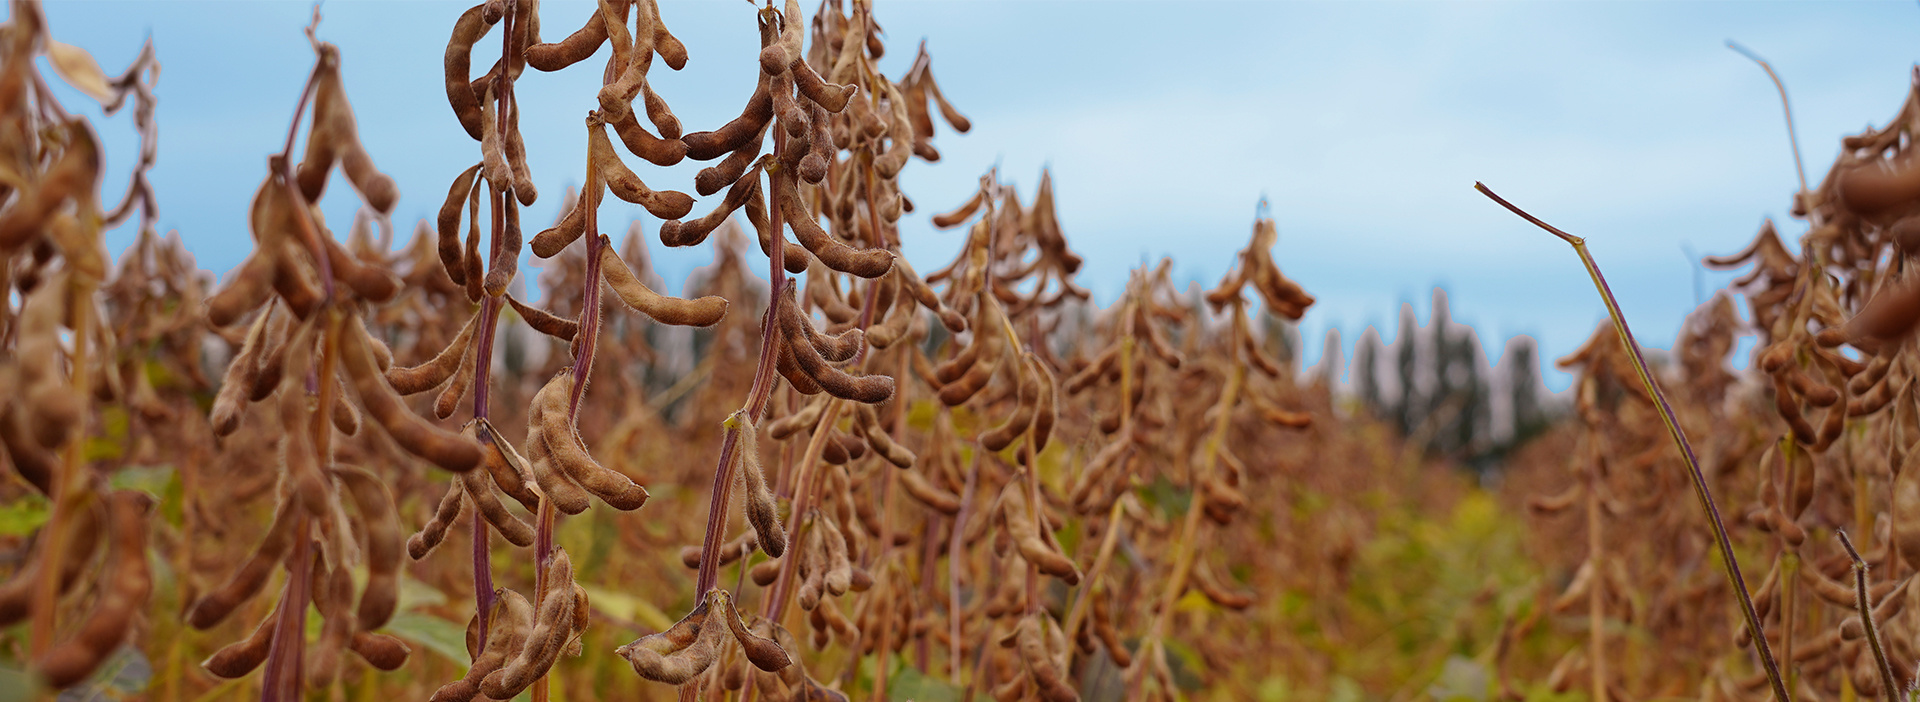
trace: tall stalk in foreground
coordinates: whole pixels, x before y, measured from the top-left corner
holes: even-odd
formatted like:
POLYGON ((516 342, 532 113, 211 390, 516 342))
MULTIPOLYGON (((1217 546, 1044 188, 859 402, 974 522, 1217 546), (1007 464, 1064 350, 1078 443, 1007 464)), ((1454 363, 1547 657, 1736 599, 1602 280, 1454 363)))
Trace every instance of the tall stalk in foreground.
POLYGON ((1647 368, 1646 362, 1617 302, 1596 263, 1587 249, 1583 238, 1572 235, 1537 218, 1500 197, 1483 184, 1476 182, 1475 189, 1523 219, 1557 236, 1574 247, 1606 305, 1621 340, 1645 389, 1654 399, 1670 436, 1688 465, 1690 478, 1697 498, 1710 523, 1728 577, 1740 603, 1747 627, 1768 677, 1776 699, 1786 702, 1791 699, 1767 640, 1751 595, 1746 585, 1725 526, 1695 454, 1663 392, 1647 368))

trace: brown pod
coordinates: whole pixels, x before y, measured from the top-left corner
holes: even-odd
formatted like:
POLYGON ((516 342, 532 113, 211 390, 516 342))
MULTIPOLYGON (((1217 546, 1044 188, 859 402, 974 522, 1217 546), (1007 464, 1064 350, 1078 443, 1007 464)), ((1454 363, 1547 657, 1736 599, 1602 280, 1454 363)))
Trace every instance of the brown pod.
POLYGON ((366 541, 363 551, 367 569, 367 581, 360 597, 357 614, 357 631, 369 631, 381 628, 390 620, 397 606, 404 538, 395 504, 387 486, 371 473, 359 467, 335 466, 332 471, 345 487, 359 510, 366 541))
POLYGON ((265 304, 272 291, 273 263, 270 256, 255 252, 230 274, 228 282, 211 296, 207 298, 207 320, 214 327, 229 327, 241 317, 265 304))
POLYGON ((1033 360, 1029 357, 1022 357, 1019 362, 1014 379, 1017 394, 1016 407, 1004 422, 979 436, 980 444, 988 450, 997 452, 1005 448, 1027 431, 1038 412, 1038 381, 1031 376, 1033 360))
POLYGON ((1920 276, 1909 276, 1905 279, 1884 285, 1866 304, 1861 311, 1846 323, 1845 329, 1850 339, 1893 340, 1905 336, 1920 319, 1920 276))
POLYGON ((444 60, 445 84, 449 104, 462 126, 473 139, 480 141, 482 134, 481 98, 476 95, 469 82, 472 48, 488 31, 493 23, 484 11, 488 4, 484 2, 467 10, 457 21, 446 49, 444 60))
POLYGON ((536 614, 534 625, 518 655, 498 670, 486 676, 479 685, 481 693, 492 699, 511 699, 549 671, 569 641, 576 618, 574 588, 567 586, 573 582, 573 571, 570 559, 564 549, 556 548, 552 554, 547 575, 548 591, 536 614))
POLYGON ((692 209, 693 198, 677 191, 653 191, 622 162, 614 150, 602 124, 595 122, 589 126, 589 159, 592 167, 598 169, 600 178, 614 195, 629 202, 642 205, 651 215, 668 220, 681 219, 692 209))
POLYGON ((486 448, 485 467, 500 490, 517 501, 530 512, 537 511, 540 498, 534 477, 527 465, 527 461, 509 440, 503 437, 487 418, 478 418, 477 423, 477 438, 486 448))
POLYGON ((479 466, 483 454, 478 443, 433 425, 408 410, 380 372, 373 358, 365 328, 356 320, 348 320, 346 337, 341 345, 341 359, 368 414, 405 450, 450 471, 459 472, 471 470, 479 466))
POLYGON ((406 544, 409 556, 414 560, 421 560, 442 542, 449 528, 458 517, 463 507, 465 490, 458 480, 449 482, 448 489, 438 504, 434 514, 420 531, 410 536, 406 544))
POLYGON ((764 203, 760 203, 761 191, 757 167, 754 172, 735 181, 720 205, 706 215, 690 221, 668 221, 661 224, 659 233, 662 243, 669 246, 691 246, 704 242, 713 231, 730 218, 734 211, 753 202, 764 208, 764 203))
POLYGON ((644 0, 642 11, 652 14, 652 47, 656 54, 673 70, 677 71, 683 69, 688 59, 688 53, 684 44, 667 29, 660 16, 657 0, 644 0))
POLYGON ((854 84, 837 85, 828 83, 805 61, 804 57, 793 57, 787 67, 800 94, 829 113, 841 113, 858 91, 854 84))
POLYGON ((683 684, 706 670, 717 657, 728 630, 714 621, 716 592, 725 597, 724 590, 715 589, 707 594, 700 605, 667 630, 642 637, 616 649, 616 653, 627 659, 636 673, 649 680, 674 685, 683 684))
POLYGON ((1065 681, 1065 677, 1050 652, 1045 640, 1042 618, 1045 614, 1030 614, 1022 619, 1018 626, 1017 640, 1019 653, 1041 698, 1049 702, 1067 702, 1080 700, 1078 693, 1065 681))
POLYGON ((740 115, 720 128, 709 132, 695 132, 684 135, 680 140, 686 145, 686 157, 700 161, 711 160, 738 149, 762 135, 773 115, 773 100, 771 92, 771 79, 763 74, 759 79, 755 90, 740 115))
POLYGON ((524 303, 509 294, 506 298, 520 318, 537 332, 566 341, 571 341, 577 333, 579 326, 577 321, 563 318, 545 310, 524 303))
POLYGON ((808 141, 808 149, 804 157, 799 161, 797 172, 801 179, 810 184, 819 184, 826 176, 830 166, 834 162, 835 147, 830 134, 828 111, 817 104, 810 104, 809 109, 812 126, 808 141))
POLYGON ((971 121, 953 107, 944 96, 929 69, 922 72, 921 81, 925 84, 928 94, 932 97, 942 116, 956 132, 965 133, 970 131, 971 121))
POLYGON ((402 641, 389 635, 365 631, 356 631, 349 640, 348 648, 375 669, 383 671, 393 671, 404 665, 410 654, 410 648, 402 641))
MULTIPOLYGON (((744 210, 757 235, 761 251, 771 256, 771 246, 776 234, 772 231, 766 202, 758 197, 749 197, 744 206, 744 210)), ((807 271, 813 258, 802 246, 786 240, 782 234, 778 238, 782 247, 784 268, 788 273, 799 274, 807 271)))
POLYGON ((1029 514, 1029 504, 1026 494, 1026 487, 1021 480, 1009 481, 1001 495, 1002 518, 1022 558, 1037 567, 1041 573, 1059 578, 1070 586, 1078 584, 1081 575, 1070 558, 1062 554, 1043 537, 1029 514))
MULTIPOLYGON (((96 190, 101 163, 97 142, 90 127, 83 121, 76 120, 68 123, 65 131, 71 140, 61 152, 58 160, 45 171, 31 192, 21 191, 0 217, 0 250, 16 249, 39 238, 45 231, 48 218, 68 200, 96 190)), ((25 128, 25 123, 20 123, 19 129, 25 128)))
MULTIPOLYGON (((718 550, 718 563, 722 566, 729 565, 755 550, 759 544, 755 533, 748 531, 722 544, 718 550)), ((684 566, 690 569, 699 569, 704 554, 700 546, 684 546, 679 553, 684 566)))
POLYGON ((916 457, 913 452, 893 440, 880 425, 878 418, 871 405, 857 405, 858 419, 856 426, 869 446, 879 455, 898 468, 907 469, 913 467, 916 457))
POLYGON ((477 513, 510 543, 521 548, 533 545, 535 534, 531 526, 508 511, 494 493, 490 475, 481 475, 482 471, 475 470, 461 474, 459 478, 477 513))
POLYGON ((875 156, 873 163, 876 175, 884 179, 891 179, 897 176, 913 153, 916 141, 908 110, 907 101, 897 86, 890 81, 883 81, 890 108, 887 137, 890 143, 886 151, 875 156))
POLYGON ((957 515, 961 508, 961 498, 929 481, 920 471, 909 470, 900 474, 901 485, 909 495, 927 506, 948 516, 957 515))
POLYGON ((811 431, 818 422, 821 413, 824 408, 824 401, 815 401, 795 413, 787 415, 773 421, 767 425, 770 438, 777 440, 784 440, 796 433, 802 431, 811 431))
POLYGON ((779 374, 788 381, 793 390, 804 395, 816 395, 822 392, 821 386, 801 370, 791 351, 782 343, 776 354, 776 369, 779 374))
POLYGON ((762 587, 770 586, 778 577, 781 566, 781 561, 775 560, 767 560, 754 564, 749 570, 749 574, 754 583, 762 587))
POLYGON ((1195 564, 1190 574, 1189 585, 1191 589, 1197 589, 1209 600, 1219 606, 1229 609, 1239 611, 1249 608, 1254 603, 1254 597, 1250 594, 1230 590, 1216 579, 1209 568, 1202 561, 1195 564))
POLYGON ((798 369, 830 394, 840 398, 870 404, 878 404, 892 397, 895 385, 893 378, 881 375, 852 376, 830 365, 813 347, 802 328, 809 324, 803 317, 796 301, 792 286, 788 286, 786 295, 777 314, 785 346, 798 369))
POLYGON ((108 559, 99 597, 77 630, 67 639, 56 644, 35 660, 34 668, 50 687, 63 690, 84 680, 121 645, 131 631, 135 616, 146 606, 153 584, 146 553, 149 529, 147 518, 155 500, 144 492, 119 489, 107 497, 110 528, 108 559))
MULTIPOLYGON (((484 188, 477 184, 469 195, 467 216, 469 223, 468 231, 465 241, 465 248, 462 258, 464 290, 469 302, 479 303, 484 293, 484 263, 480 254, 479 205, 484 188)), ((483 170, 486 164, 483 159, 483 170)))
POLYGON ((1113 622, 1110 612, 1113 594, 1111 590, 1106 590, 1104 596, 1093 596, 1092 619, 1094 632, 1100 639, 1114 665, 1120 668, 1129 668, 1132 661, 1131 651, 1126 647, 1113 622))
POLYGON ((728 302, 724 297, 708 296, 691 300, 660 295, 646 286, 616 252, 608 238, 603 235, 600 251, 600 270, 602 278, 628 307, 647 315, 659 323, 677 326, 705 327, 718 323, 726 314, 728 302))
MULTIPOLYGON (((357 136, 357 126, 340 80, 336 61, 318 75, 314 99, 314 114, 310 146, 325 134, 332 140, 332 156, 337 156, 343 173, 369 206, 383 215, 391 212, 399 197, 398 189, 392 178, 378 171, 357 136)), ((319 196, 316 191, 307 198, 310 202, 319 196)), ((324 180, 324 166, 321 173, 324 180)))
POLYGON ((824 520, 815 512, 808 517, 813 527, 805 530, 806 534, 803 538, 799 564, 802 580, 796 592, 797 602, 803 610, 810 610, 817 606, 822 594, 827 557, 820 523, 824 520))
POLYGON ((953 211, 946 213, 933 215, 930 222, 937 228, 944 229, 951 228, 965 222, 973 216, 987 200, 987 191, 984 187, 975 191, 971 198, 953 211))
POLYGON ((817 429, 828 432, 827 439, 823 444, 823 449, 821 455, 821 460, 830 465, 844 465, 852 459, 844 443, 838 440, 840 436, 837 431, 830 428, 817 429))
MULTIPOLYGON (((577 30, 561 41, 550 43, 541 43, 528 46, 525 52, 525 62, 539 71, 550 72, 561 70, 593 55, 609 37, 599 9, 595 8, 581 28, 577 30)), ((625 5, 623 1, 615 5, 625 5)))
POLYGON ((340 657, 354 630, 354 621, 347 611, 353 599, 353 580, 348 570, 341 567, 327 567, 324 557, 318 557, 312 566, 310 591, 312 603, 323 619, 319 638, 306 647, 305 674, 309 683, 317 687, 330 686, 338 672, 340 657))
POLYGON ((712 625, 712 616, 722 617, 748 659, 755 667, 768 672, 779 671, 792 663, 786 651, 773 639, 760 637, 749 631, 733 603, 727 590, 716 588, 708 598, 708 602, 715 606, 710 608, 707 627, 712 625))
POLYGON ((296 500, 287 497, 280 504, 265 536, 249 558, 219 587, 197 599, 187 616, 188 624, 194 628, 204 630, 219 624, 240 604, 250 599, 264 587, 273 570, 285 557, 294 540, 294 525, 297 520, 292 512, 299 507, 296 500))
MULTIPOLYGON (((565 514, 580 514, 590 506, 588 493, 568 478, 554 463, 549 446, 537 427, 530 427, 526 451, 527 463, 543 496, 554 503, 556 509, 565 514)), ((536 405, 536 416, 540 411, 536 405)))
POLYGON ((885 249, 855 249, 829 235, 820 225, 801 200, 798 191, 798 184, 791 173, 775 173, 773 177, 786 180, 785 187, 777 188, 779 205, 798 241, 830 268, 864 278, 878 278, 892 267, 895 256, 885 249))
POLYGON ((757 537, 757 543, 771 558, 781 558, 786 551, 787 537, 783 524, 779 518, 776 499, 768 484, 760 459, 758 443, 758 431, 748 414, 741 412, 729 419, 738 424, 739 439, 736 445, 736 453, 740 462, 736 469, 740 481, 748 519, 757 537))
POLYGON ((554 226, 537 233, 530 243, 530 250, 539 258, 551 258, 582 236, 585 230, 585 215, 599 206, 602 194, 601 187, 590 164, 587 185, 576 199, 573 205, 554 226))
POLYGON ((824 528, 822 539, 825 549, 825 570, 822 581, 828 593, 837 597, 845 594, 851 586, 852 568, 846 536, 834 519, 823 515, 815 524, 824 528))
POLYGON ((464 397, 474 380, 477 367, 478 349, 470 345, 462 354, 459 366, 450 383, 445 386, 436 398, 433 409, 434 415, 440 419, 447 419, 457 410, 459 401, 464 397))
POLYGON ((431 698, 431 702, 468 702, 478 696, 481 681, 506 663, 508 656, 514 655, 523 648, 533 625, 534 613, 532 607, 522 595, 510 589, 501 588, 494 590, 494 602, 489 619, 489 631, 484 649, 476 656, 464 677, 440 687, 431 698))
POLYGON ((494 243, 492 259, 484 282, 484 288, 489 295, 497 297, 506 294, 508 286, 517 273, 517 263, 522 247, 522 237, 519 208, 510 201, 504 207, 505 223, 501 230, 500 239, 494 243))
POLYGON ((739 148, 732 151, 716 165, 703 169, 697 173, 695 178, 696 192, 703 197, 718 192, 722 187, 737 186, 750 167, 759 165, 762 147, 764 142, 764 138, 754 138, 748 140, 739 148))
POLYGON ((582 442, 568 415, 568 404, 575 383, 571 368, 558 373, 534 397, 535 414, 539 417, 537 426, 531 428, 529 441, 540 440, 554 463, 563 471, 565 476, 613 508, 623 511, 631 511, 645 505, 649 495, 645 488, 634 483, 624 475, 603 466, 594 460, 582 442))
POLYGON ((1037 359, 1031 359, 1031 367, 1041 383, 1036 403, 1037 409, 1032 426, 1032 449, 1036 452, 1043 451, 1048 444, 1052 430, 1058 416, 1058 391, 1056 381, 1051 371, 1044 362, 1037 359))
MULTIPOLYGON (((611 126, 629 152, 657 166, 665 167, 677 164, 688 155, 687 144, 678 138, 656 136, 639 123, 636 116, 630 110, 616 118, 609 117, 606 122, 611 126)), ((648 97, 653 98, 653 94, 648 90, 648 97)), ((672 114, 668 113, 664 116, 670 118, 672 114)), ((650 99, 649 106, 655 100, 650 99)))
POLYGON ((233 679, 245 676, 264 662, 269 653, 281 608, 277 605, 271 614, 256 626, 254 630, 247 638, 221 648, 200 664, 202 668, 214 676, 227 679, 233 679))
POLYGON ((833 274, 815 269, 817 274, 809 275, 805 285, 807 294, 810 300, 826 317, 829 322, 835 324, 850 324, 859 318, 860 311, 849 304, 829 279, 833 274))
POLYGON ((418 394, 441 386, 459 370, 470 355, 473 336, 478 325, 480 315, 472 315, 451 343, 431 359, 416 366, 400 368, 389 368, 383 374, 386 381, 394 391, 402 395, 418 394))

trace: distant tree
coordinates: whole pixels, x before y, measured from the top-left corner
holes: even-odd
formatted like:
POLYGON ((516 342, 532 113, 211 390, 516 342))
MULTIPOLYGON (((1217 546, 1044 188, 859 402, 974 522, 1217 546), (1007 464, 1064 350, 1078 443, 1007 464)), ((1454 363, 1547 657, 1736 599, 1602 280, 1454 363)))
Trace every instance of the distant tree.
POLYGON ((1528 336, 1516 336, 1508 341, 1501 365, 1501 371, 1511 410, 1511 437, 1508 442, 1518 445, 1544 430, 1549 420, 1542 404, 1542 383, 1536 341, 1528 336))
POLYGON ((1355 394, 1359 399, 1363 407, 1376 416, 1383 416, 1383 405, 1385 400, 1377 373, 1378 359, 1382 352, 1382 343, 1377 329, 1370 324, 1364 331, 1356 345, 1355 355, 1350 370, 1350 378, 1355 394))
POLYGON ((1420 393, 1416 383, 1418 356, 1416 336, 1417 330, 1415 314, 1411 303, 1403 303, 1396 338, 1399 393, 1393 413, 1396 417, 1402 434, 1410 434, 1424 417, 1419 400, 1420 393))

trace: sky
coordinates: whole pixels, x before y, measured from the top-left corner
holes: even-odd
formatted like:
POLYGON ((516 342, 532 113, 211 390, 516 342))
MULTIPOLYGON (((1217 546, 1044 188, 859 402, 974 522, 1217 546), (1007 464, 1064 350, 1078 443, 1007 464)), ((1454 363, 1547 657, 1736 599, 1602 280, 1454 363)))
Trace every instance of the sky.
MULTIPOLYGON (((1515 335, 1534 336, 1547 360, 1572 352, 1607 315, 1572 250, 1472 191, 1475 180, 1588 242, 1643 344, 1667 347, 1696 301, 1696 275, 1710 294, 1738 273, 1697 270, 1692 257, 1740 250, 1769 216, 1791 241, 1807 228, 1786 212, 1798 184, 1778 96, 1762 70, 1724 45, 1734 39, 1769 59, 1787 85, 1809 178, 1824 176, 1844 136, 1890 120, 1909 92, 1920 33, 1920 4, 1909 2, 1234 2, 878 0, 875 12, 890 45, 880 67, 897 79, 924 38, 944 94, 974 122, 970 134, 938 127, 939 164, 914 160, 901 177, 918 210, 902 219, 905 254, 925 271, 952 259, 962 235, 932 229, 927 217, 963 202, 989 167, 1029 196, 1043 168, 1052 170, 1059 215, 1071 246, 1087 258, 1079 281, 1111 302, 1134 266, 1174 256, 1176 278, 1212 286, 1246 243, 1258 201, 1265 196, 1281 233, 1274 260, 1319 300, 1300 325, 1306 364, 1318 362, 1327 329, 1340 328, 1347 352, 1370 324, 1391 343, 1400 305, 1412 302, 1424 322, 1433 286, 1447 289, 1454 319, 1474 326, 1492 358, 1515 335)), ((53 37, 88 50, 113 75, 152 37, 159 60, 159 160, 153 172, 161 230, 178 230, 203 268, 224 273, 250 252, 246 207, 282 140, 314 55, 303 35, 310 2, 52 0, 45 5, 53 37)), ((445 103, 441 59, 453 22, 469 5, 425 0, 329 0, 318 33, 342 49, 343 82, 374 162, 398 181, 397 237, 437 210, 451 180, 479 157, 445 103)), ((753 85, 757 43, 752 8, 741 0, 660 1, 665 22, 691 49, 683 72, 656 65, 651 80, 690 131, 714 128, 738 113, 753 85)), ((594 105, 606 51, 558 74, 530 72, 516 84, 539 201, 525 212, 530 224, 553 221, 565 186, 582 181, 581 119, 594 105)), ((104 191, 116 201, 137 148, 126 113, 107 118, 61 85, 63 105, 94 118, 108 155, 104 191)), ((706 247, 667 250, 653 238, 653 264, 672 287, 713 255, 706 247)), ((543 32, 550 41, 581 25, 592 2, 542 2, 543 32)), ((629 159, 650 186, 691 192, 696 163, 662 169, 629 159)), ((636 218, 651 236, 659 224, 638 207, 608 197, 601 225, 618 236, 636 218)), ((337 175, 322 207, 342 233, 358 204, 337 175)), ((473 64, 491 65, 498 42, 482 42, 473 64)), ((1570 377, 1547 368, 1546 386, 1562 390, 1570 377)), ((124 249, 134 232, 111 232, 109 250, 124 249)))

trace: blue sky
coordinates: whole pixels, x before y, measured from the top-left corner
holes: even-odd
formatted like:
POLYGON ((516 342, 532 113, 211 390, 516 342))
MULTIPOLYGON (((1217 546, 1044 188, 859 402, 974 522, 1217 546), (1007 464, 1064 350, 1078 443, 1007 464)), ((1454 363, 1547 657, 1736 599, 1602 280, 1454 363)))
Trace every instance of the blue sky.
MULTIPOLYGON (((1534 335, 1549 359, 1573 350, 1606 314, 1567 246, 1521 222, 1470 190, 1476 179, 1558 226, 1586 237, 1644 343, 1665 347, 1696 300, 1686 246, 1703 255, 1738 250, 1770 215, 1789 237, 1806 229, 1785 214, 1797 182, 1775 91, 1758 67, 1723 46, 1733 38, 1770 58, 1790 89, 1809 178, 1824 175, 1842 136, 1890 119, 1906 96, 1920 38, 1920 6, 1910 2, 951 2, 880 0, 875 11, 891 44, 882 68, 897 77, 926 37, 944 93, 975 123, 970 135, 939 134, 942 163, 910 165, 904 187, 921 209, 904 220, 906 254, 927 270, 952 257, 959 235, 930 229, 927 215, 963 201, 980 173, 994 165, 1029 194, 1042 166, 1052 167, 1064 230, 1087 261, 1080 280, 1110 301, 1133 265, 1172 254, 1178 276, 1213 283, 1245 242, 1257 199, 1268 196, 1282 233, 1275 260, 1320 300, 1300 326, 1311 364, 1328 327, 1341 327, 1348 349, 1370 323, 1390 339, 1400 303, 1412 301, 1424 317, 1431 286, 1448 288, 1456 320, 1474 325, 1493 356, 1511 335, 1534 335)), ((159 161, 154 173, 163 229, 178 229, 204 268, 225 272, 251 249, 244 213, 270 153, 277 151, 313 55, 301 33, 312 7, 308 2, 65 1, 46 4, 54 37, 90 50, 110 72, 119 72, 151 34, 161 63, 159 161)), ((319 33, 342 48, 345 85, 369 151, 403 191, 395 222, 402 236, 436 209, 451 179, 478 157, 445 104, 440 65, 446 39, 463 3, 329 1, 319 33)), ((752 87, 756 43, 751 9, 741 0, 661 1, 665 21, 691 48, 685 71, 654 70, 654 83, 690 130, 711 129, 736 114, 752 87)), ((533 223, 552 221, 563 189, 584 171, 579 122, 594 101, 603 55, 559 74, 531 73, 518 84, 533 174, 544 195, 526 214, 533 223)), ((108 147, 108 192, 117 195, 135 147, 125 115, 95 121, 108 147)), ((654 263, 672 286, 710 258, 708 250, 665 250, 655 242, 654 263)), ((552 40, 580 25, 591 2, 543 2, 543 32, 552 40)), ((662 170, 635 161, 651 186, 690 191, 696 163, 662 170)), ((656 228, 639 207, 612 200, 602 211, 603 228, 618 233, 632 217, 656 228)), ((327 219, 343 231, 356 204, 340 183, 328 192, 327 219)), ((491 64, 494 41, 475 53, 476 67, 491 64)), ((116 252, 132 239, 124 230, 108 241, 116 252)), ((1733 276, 1707 272, 1708 291, 1733 276)), ((1565 387, 1565 376, 1549 369, 1548 387, 1565 387)), ((69 90, 64 103, 79 109, 87 100, 69 90)))

